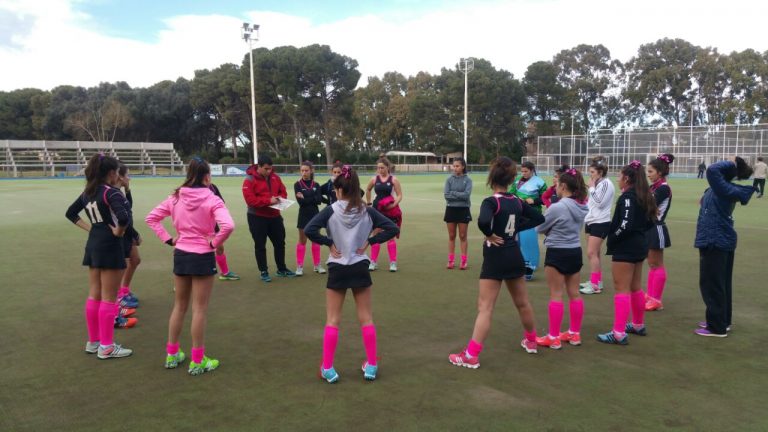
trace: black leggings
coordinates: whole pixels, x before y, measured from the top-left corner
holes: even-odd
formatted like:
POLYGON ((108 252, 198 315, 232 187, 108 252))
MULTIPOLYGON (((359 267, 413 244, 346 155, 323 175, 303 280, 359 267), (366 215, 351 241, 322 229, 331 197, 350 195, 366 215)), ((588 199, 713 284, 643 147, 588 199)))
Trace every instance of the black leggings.
POLYGON ((699 282, 701 294, 706 307, 706 314, 707 328, 711 331, 718 334, 725 334, 732 321, 732 280, 734 260, 734 251, 726 251, 711 247, 704 249, 699 249, 700 255, 700 277, 699 282))
POLYGON ((287 271, 285 260, 285 238, 286 234, 282 216, 271 218, 257 216, 248 212, 247 217, 249 229, 254 242, 255 255, 258 267, 260 271, 268 271, 266 248, 266 240, 269 238, 274 248, 274 256, 278 271, 287 271))

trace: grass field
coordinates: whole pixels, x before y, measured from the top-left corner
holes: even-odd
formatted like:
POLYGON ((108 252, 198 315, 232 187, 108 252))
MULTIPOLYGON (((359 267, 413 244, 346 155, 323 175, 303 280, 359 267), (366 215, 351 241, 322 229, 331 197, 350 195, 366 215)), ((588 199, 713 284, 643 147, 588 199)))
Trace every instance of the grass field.
MULTIPOLYGON (((341 382, 328 385, 316 378, 324 321, 324 277, 313 274, 266 284, 259 281, 238 178, 216 179, 238 227, 226 246, 231 268, 242 276, 241 282, 216 282, 209 314, 206 349, 223 363, 215 373, 190 378, 184 369, 163 369, 168 316, 172 305, 171 249, 160 243, 142 221, 149 210, 181 182, 176 178, 133 179, 136 225, 146 241, 139 249, 143 258, 132 287, 141 300, 137 328, 116 331, 116 340, 136 351, 130 359, 101 361, 82 352, 86 334, 82 310, 87 291, 87 271, 80 266, 86 235, 63 217, 66 208, 82 190, 83 180, 0 180, 0 293, 0 431, 78 430, 364 430, 368 431, 463 430, 633 431, 637 430, 728 431, 767 430, 768 363, 765 280, 768 200, 755 200, 734 212, 740 241, 736 256, 734 296, 734 330, 727 339, 700 338, 691 333, 704 310, 698 289, 698 253, 692 247, 699 196, 706 184, 700 180, 671 180, 675 199, 668 219, 673 245, 665 257, 669 275, 664 311, 647 314, 649 337, 633 337, 628 347, 606 346, 593 341, 595 333, 609 330, 613 313, 612 283, 604 295, 587 297, 582 346, 528 355, 518 345, 523 332, 509 294, 502 293, 478 371, 450 366, 446 355, 465 346, 473 326, 480 260, 481 235, 473 222, 470 231, 470 271, 444 270, 446 234, 443 222, 442 176, 403 176, 405 222, 401 233, 399 273, 374 272, 374 315, 379 334, 380 378, 372 383, 364 382, 359 369, 364 353, 351 298, 347 301, 336 360, 341 382)), ((540 334, 546 330, 548 291, 541 275, 528 285, 540 334)), ((293 263, 297 206, 286 211, 287 263, 293 263)), ((487 192, 482 176, 474 177, 473 216, 487 192)), ((188 325, 182 336, 182 349, 190 352, 188 325)), ((385 247, 378 262, 387 263, 385 247)), ((289 188, 296 178, 284 179, 289 188)))

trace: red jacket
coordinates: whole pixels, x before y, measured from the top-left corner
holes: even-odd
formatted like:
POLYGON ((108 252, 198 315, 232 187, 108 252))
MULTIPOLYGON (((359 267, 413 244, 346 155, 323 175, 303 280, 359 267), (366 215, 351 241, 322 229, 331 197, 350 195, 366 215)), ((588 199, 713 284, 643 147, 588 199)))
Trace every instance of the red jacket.
POLYGON ((248 213, 253 214, 260 217, 273 218, 280 216, 280 211, 269 207, 271 204, 271 198, 276 197, 287 198, 287 191, 279 176, 272 171, 267 179, 259 174, 257 165, 252 165, 247 169, 245 178, 242 186, 243 196, 248 207, 248 213))

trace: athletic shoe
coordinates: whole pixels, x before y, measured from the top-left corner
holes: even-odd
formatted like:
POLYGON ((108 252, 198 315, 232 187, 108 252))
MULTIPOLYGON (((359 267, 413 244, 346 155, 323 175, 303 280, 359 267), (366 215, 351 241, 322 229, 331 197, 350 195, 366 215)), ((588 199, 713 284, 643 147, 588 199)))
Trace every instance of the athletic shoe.
POLYGON ((327 270, 323 267, 320 265, 314 267, 314 272, 318 273, 319 274, 326 274, 327 272, 327 270))
POLYGON ((176 368, 183 363, 186 357, 184 353, 180 349, 175 355, 168 354, 165 363, 165 369, 171 369, 176 368))
POLYGON ((572 333, 568 331, 560 334, 560 338, 561 342, 568 342, 570 345, 577 346, 581 345, 581 341, 580 334, 578 333, 572 333))
POLYGON ((137 300, 129 295, 127 295, 117 300, 120 306, 120 307, 131 308, 138 308, 138 300, 137 300))
POLYGON ((339 376, 338 374, 333 367, 332 367, 328 369, 323 369, 321 364, 319 374, 320 378, 325 380, 329 383, 335 383, 339 380, 339 376))
POLYGON ((526 266, 525 269, 525 280, 527 281, 531 281, 533 278, 534 270, 532 267, 526 266))
POLYGON ((286 270, 278 270, 275 274, 279 277, 287 277, 291 278, 296 276, 296 273, 293 272, 289 270, 285 269, 286 270))
POLYGON ((529 341, 525 338, 523 338, 521 342, 522 347, 527 353, 532 354, 536 354, 537 352, 537 342, 535 341, 529 341))
POLYGON ((603 289, 602 281, 597 285, 595 285, 590 282, 587 282, 580 285, 579 292, 586 295, 601 294, 603 289))
POLYGON ((639 329, 635 327, 632 323, 627 323, 625 327, 625 332, 628 333, 635 334, 639 336, 647 336, 647 330, 645 325, 639 329))
POLYGON ((367 361, 364 361, 362 365, 362 370, 364 377, 365 380, 371 381, 375 380, 377 376, 378 366, 376 365, 369 365, 367 361))
POLYGON ((462 353, 452 354, 449 355, 449 362, 454 365, 468 368, 473 369, 477 369, 480 365, 478 356, 471 357, 464 351, 460 352, 462 353))
POLYGON ((368 266, 369 271, 375 271, 377 268, 377 264, 374 262, 370 262, 369 267, 368 266))
POLYGON ((295 272, 295 276, 299 277, 303 276, 303 267, 297 267, 297 270, 295 272))
POLYGON ((612 330, 608 332, 603 334, 599 334, 595 337, 599 342, 608 344, 627 345, 629 344, 628 335, 625 334, 622 338, 617 338, 612 330))
POLYGON ((542 337, 537 337, 536 340, 537 345, 542 346, 548 347, 555 350, 558 350, 562 348, 562 344, 559 337, 553 337, 549 335, 546 335, 542 337))
POLYGON ((114 327, 117 328, 131 328, 135 326, 137 324, 138 320, 137 318, 126 318, 121 316, 117 316, 115 319, 114 327))
POLYGON ((723 338, 728 336, 728 334, 726 333, 720 334, 711 332, 711 331, 705 328, 701 328, 694 330, 694 333, 700 336, 711 337, 716 337, 723 338))
POLYGON ((389 271, 392 272, 397 272, 397 263, 395 262, 391 262, 389 267, 389 271))
POLYGON ((215 359, 205 356, 200 363, 190 362, 188 372, 189 374, 194 376, 204 374, 202 373, 213 371, 219 367, 219 360, 215 359))
POLYGON ((447 266, 446 264, 446 269, 454 269, 455 265, 455 262, 453 261, 448 261, 447 266))
POLYGON ((663 305, 661 301, 656 299, 652 297, 648 297, 645 306, 645 310, 648 311, 659 311, 663 310, 663 305))
POLYGON ((130 317, 130 316, 135 314, 136 310, 135 308, 127 308, 121 307, 119 311, 119 315, 122 317, 130 317))
POLYGON ((128 295, 124 297, 126 297, 132 301, 134 301, 138 303, 139 301, 138 297, 136 297, 132 291, 129 291, 128 295))
MULTIPOLYGON (((708 328, 707 327, 707 325, 706 321, 702 321, 698 323, 698 327, 704 329, 708 328)), ((726 331, 731 331, 731 325, 729 325, 728 327, 727 325, 726 331)))
POLYGON ((87 341, 85 348, 85 352, 89 354, 97 354, 100 343, 98 341, 94 342, 87 341))
POLYGON ((271 282, 272 280, 268 272, 266 271, 262 271, 260 275, 261 280, 264 282, 271 282))
POLYGON ((240 276, 235 273, 231 271, 228 272, 219 276, 219 280, 222 281, 236 281, 241 279, 240 276))
POLYGON ((106 347, 98 346, 97 356, 99 359, 120 358, 127 357, 132 355, 132 349, 124 348, 120 345, 114 343, 106 347))
POLYGON ((460 265, 460 270, 466 270, 468 267, 468 263, 466 262, 462 262, 460 265))

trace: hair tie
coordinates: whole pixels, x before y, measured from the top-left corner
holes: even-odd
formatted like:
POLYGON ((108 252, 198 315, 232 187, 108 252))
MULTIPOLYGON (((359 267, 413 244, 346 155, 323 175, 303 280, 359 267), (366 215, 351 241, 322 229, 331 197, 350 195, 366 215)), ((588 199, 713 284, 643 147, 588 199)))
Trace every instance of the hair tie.
POLYGON ((343 165, 341 175, 346 179, 350 179, 352 174, 352 167, 349 165, 343 165))
POLYGON ((642 166, 641 162, 637 160, 634 160, 630 162, 629 166, 634 169, 637 170, 639 170, 642 166))
POLYGON ((104 156, 105 156, 103 152, 101 151, 98 152, 99 158, 99 160, 103 160, 104 156))
POLYGON ((658 160, 659 159, 663 161, 668 164, 672 162, 667 154, 662 154, 658 156, 658 160))
POLYGON ((577 169, 571 168, 567 170, 566 169, 565 173, 572 176, 577 177, 578 175, 577 169))

